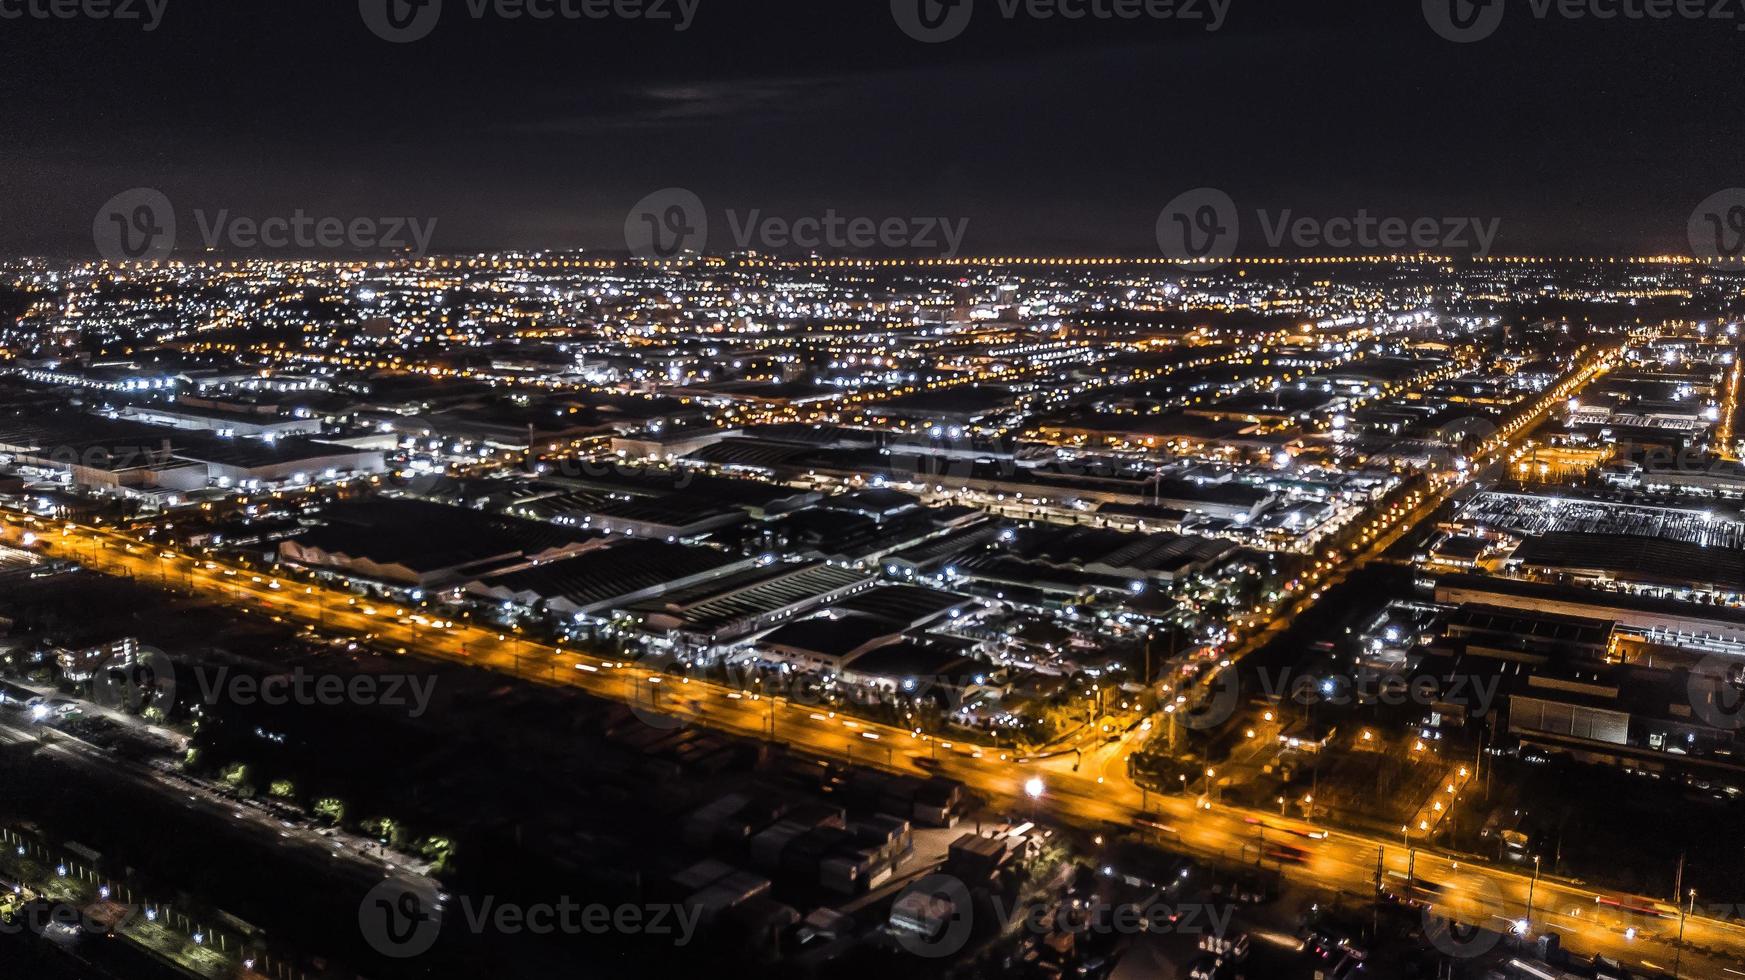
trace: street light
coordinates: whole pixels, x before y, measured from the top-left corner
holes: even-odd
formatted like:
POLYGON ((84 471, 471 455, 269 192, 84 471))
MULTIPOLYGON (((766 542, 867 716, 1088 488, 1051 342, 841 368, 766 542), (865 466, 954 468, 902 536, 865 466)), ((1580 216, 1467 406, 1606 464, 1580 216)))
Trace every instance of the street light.
POLYGON ((1523 921, 1524 927, 1522 931, 1523 937, 1530 927, 1535 889, 1540 870, 1541 859, 1539 855, 1534 855, 1534 872, 1530 884, 1526 908, 1526 916, 1523 921))
POLYGON ((1694 914, 1694 902, 1696 895, 1696 889, 1689 889, 1688 909, 1681 906, 1678 939, 1675 954, 1674 980, 1681 975, 1682 957, 1682 952, 1684 941, 1685 924, 1688 916, 1694 914))
POLYGON ((1407 874, 1407 888, 1412 887, 1415 867, 1415 853, 1410 845, 1409 836, 1409 825, 1402 825, 1401 829, 1403 846, 1406 852, 1408 861, 1407 874))

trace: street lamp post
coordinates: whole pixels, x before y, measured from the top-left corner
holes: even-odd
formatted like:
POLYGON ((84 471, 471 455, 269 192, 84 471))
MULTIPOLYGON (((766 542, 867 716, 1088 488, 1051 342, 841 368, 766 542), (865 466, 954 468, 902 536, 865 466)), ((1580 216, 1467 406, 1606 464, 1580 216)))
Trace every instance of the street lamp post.
POLYGON ((1696 895, 1696 889, 1689 889, 1688 907, 1681 905, 1678 938, 1675 951, 1674 979, 1677 980, 1681 976, 1682 954, 1686 921, 1689 916, 1694 914, 1694 902, 1696 895))
POLYGON ((1409 842, 1409 825, 1402 825, 1401 829, 1403 846, 1407 856, 1407 887, 1411 888, 1413 884, 1415 865, 1415 854, 1409 842))
POLYGON ((1527 931, 1531 931, 1531 921, 1536 884, 1539 876, 1541 859, 1539 855, 1534 855, 1534 872, 1530 884, 1527 900, 1525 921, 1527 925, 1527 931))

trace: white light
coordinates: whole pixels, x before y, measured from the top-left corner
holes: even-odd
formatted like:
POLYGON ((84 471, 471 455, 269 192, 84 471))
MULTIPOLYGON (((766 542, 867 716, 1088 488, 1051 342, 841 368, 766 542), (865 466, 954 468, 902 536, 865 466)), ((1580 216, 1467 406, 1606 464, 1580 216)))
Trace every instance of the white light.
POLYGON ((1044 790, 1044 783, 1040 777, 1034 776, 1026 781, 1024 785, 1024 791, 1026 795, 1033 799, 1041 798, 1044 790))

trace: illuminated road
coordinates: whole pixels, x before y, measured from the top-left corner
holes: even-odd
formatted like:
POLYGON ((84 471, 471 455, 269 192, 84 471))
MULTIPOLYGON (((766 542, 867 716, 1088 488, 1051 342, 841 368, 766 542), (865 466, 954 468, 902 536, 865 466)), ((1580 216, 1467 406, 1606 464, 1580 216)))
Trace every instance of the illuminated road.
MULTIPOLYGON (((1468 865, 1422 850, 1409 859, 1400 841, 1374 839, 1221 804, 1203 810, 1195 799, 1144 793, 1125 778, 1125 759, 1143 738, 1139 731, 1076 756, 1023 761, 1002 750, 952 741, 835 714, 825 708, 648 671, 643 667, 534 643, 473 626, 418 623, 419 610, 363 599, 305 580, 271 576, 169 552, 109 529, 42 521, 28 515, 2 511, 5 539, 22 544, 28 531, 35 547, 102 572, 186 589, 288 622, 307 624, 411 653, 484 667, 532 681, 577 687, 601 698, 630 703, 651 726, 695 724, 745 736, 774 738, 815 754, 915 774, 949 775, 990 800, 1022 801, 1025 780, 1041 775, 1044 796, 1033 804, 1051 815, 1088 826, 1135 827, 1141 815, 1169 845, 1197 855, 1270 864, 1308 884, 1364 896, 1374 894, 1378 870, 1434 883, 1438 907, 1477 924, 1501 927, 1526 918, 1529 890, 1533 896, 1532 930, 1556 930, 1569 948, 1669 970, 1677 954, 1668 942, 1680 925, 1675 913, 1649 899, 1599 894, 1570 884, 1505 869, 1468 865)), ((1257 647, 1355 568, 1381 554, 1465 484, 1459 480, 1432 483, 1429 490, 1374 517, 1344 560, 1332 553, 1293 590, 1295 596, 1236 648, 1244 653, 1257 647)), ((1689 976, 1745 975, 1745 928, 1697 915, 1685 924, 1688 942, 1725 953, 1724 962, 1686 951, 1683 966, 1689 976)), ((1501 459, 1558 402, 1610 367, 1612 358, 1597 358, 1488 440, 1475 455, 1474 469, 1501 459)))
POLYGON ((1738 414, 1742 371, 1745 371, 1745 358, 1736 357, 1732 370, 1729 374, 1719 416, 1720 420, 1715 439, 1716 450, 1723 459, 1734 460, 1738 458, 1734 450, 1735 436, 1735 420, 1738 414))
MULTIPOLYGON (((204 596, 253 607, 262 614, 395 644, 422 655, 479 665, 537 682, 571 685, 603 698, 633 703, 651 725, 693 723, 745 736, 767 737, 773 717, 776 738, 813 753, 919 775, 936 773, 958 779, 975 792, 994 800, 1022 800, 1024 781, 1040 773, 1046 789, 1036 805, 1054 816, 1092 827, 1114 825, 1131 829, 1141 814, 1141 791, 1125 778, 1124 760, 1138 736, 1088 752, 1075 773, 1072 756, 1022 762, 999 750, 930 738, 908 731, 845 717, 820 708, 654 673, 640 667, 552 648, 471 627, 433 628, 402 621, 395 608, 314 586, 161 552, 113 531, 34 522, 35 545, 103 572, 195 590, 204 596)), ((1307 823, 1218 804, 1201 810, 1193 799, 1146 794, 1147 818, 1171 829, 1159 835, 1170 845, 1198 855, 1259 862, 1265 845, 1268 863, 1276 865, 1281 841, 1301 853, 1301 863, 1286 861, 1282 872, 1312 885, 1362 895, 1373 894, 1379 852, 1382 870, 1405 875, 1409 862, 1399 842, 1320 830, 1307 823)), ((1534 929, 1556 929, 1570 948, 1670 967, 1674 956, 1665 939, 1677 932, 1676 916, 1626 912, 1599 903, 1600 894, 1543 877, 1534 888, 1534 929)), ((1465 918, 1493 925, 1525 918, 1529 876, 1514 871, 1466 865, 1419 850, 1414 864, 1417 877, 1444 886, 1440 902, 1465 918)), ((1685 953, 1685 965, 1692 975, 1721 976, 1745 963, 1745 929, 1697 916, 1689 920, 1686 937, 1695 945, 1724 950, 1731 957, 1723 963, 1685 953)), ((28 517, 6 514, 6 536, 20 541, 28 517)), ((1649 899, 1630 899, 1624 905, 1654 910, 1649 899)))

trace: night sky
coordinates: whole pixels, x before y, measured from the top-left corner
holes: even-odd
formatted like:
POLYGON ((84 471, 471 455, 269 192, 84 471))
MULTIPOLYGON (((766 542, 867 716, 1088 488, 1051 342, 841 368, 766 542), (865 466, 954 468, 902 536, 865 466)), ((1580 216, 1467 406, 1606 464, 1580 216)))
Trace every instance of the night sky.
MULTIPOLYGON (((427 38, 393 45, 372 34, 356 0, 154 0, 167 3, 160 26, 79 19, 0 18, 0 252, 93 257, 92 218, 111 196, 139 185, 164 191, 193 239, 194 213, 436 218, 435 252, 509 248, 623 249, 626 212, 644 195, 669 186, 693 190, 712 212, 712 251, 733 246, 726 213, 968 218, 964 254, 1157 254, 1154 227, 1163 204, 1192 187, 1219 187, 1244 211, 1298 214, 1497 219, 1497 253, 1609 254, 1687 251, 1686 224, 1698 201, 1745 182, 1745 5, 1725 4, 1734 20, 1570 20, 1509 0, 1493 36, 1461 45, 1437 35, 1417 0, 1380 3, 1232 0, 1222 29, 1207 32, 1208 0, 1195 3, 1200 20, 1006 20, 997 0, 977 0, 969 26, 953 41, 923 45, 900 31, 889 0, 698 0, 689 30, 647 20, 474 20, 466 0, 448 0, 427 38)), ((5 13, 52 0, 0 0, 5 13)), ((1267 252, 1257 227, 1242 252, 1267 252)))

